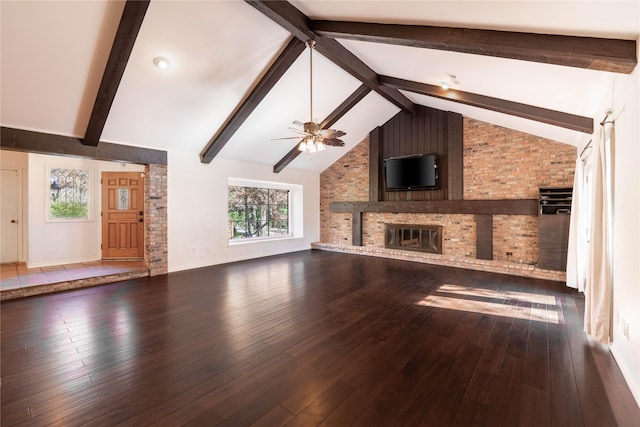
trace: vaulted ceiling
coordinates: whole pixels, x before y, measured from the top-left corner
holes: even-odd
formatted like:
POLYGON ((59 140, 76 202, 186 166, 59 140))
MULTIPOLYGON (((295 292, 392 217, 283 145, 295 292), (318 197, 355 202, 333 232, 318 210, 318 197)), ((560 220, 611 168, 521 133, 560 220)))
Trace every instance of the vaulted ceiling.
POLYGON ((466 116, 575 145, 589 137, 589 127, 611 97, 616 78, 634 69, 640 28, 640 10, 638 1, 293 1, 289 3, 253 1, 169 1, 125 2, 1 1, 1 100, 0 121, 2 126, 77 137, 92 146, 102 141, 141 147, 188 152, 208 163, 219 157, 273 165, 278 172, 286 167, 320 172, 400 110, 409 110, 416 104, 462 113, 466 116), (346 148, 330 148, 320 153, 296 155, 295 140, 274 140, 294 135, 288 128, 294 120, 309 120, 309 58, 303 42, 312 37, 318 41, 313 63, 314 120, 346 132, 346 148), (160 55, 172 62, 167 70, 157 69, 152 61, 160 55), (460 83, 445 91, 438 85, 452 74, 460 83))

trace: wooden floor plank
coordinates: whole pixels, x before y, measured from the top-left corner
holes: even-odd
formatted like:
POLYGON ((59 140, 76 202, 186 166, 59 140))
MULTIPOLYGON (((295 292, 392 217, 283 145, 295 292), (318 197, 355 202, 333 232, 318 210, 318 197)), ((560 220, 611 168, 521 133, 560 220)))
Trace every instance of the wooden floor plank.
POLYGON ((524 358, 520 358, 510 355, 506 355, 502 365, 496 376, 496 380, 488 400, 489 412, 488 410, 486 425, 505 426, 511 426, 518 425, 519 421, 520 407, 520 396, 522 392, 523 382, 524 358))
POLYGON ((520 409, 518 426, 528 426, 535 427, 551 425, 550 402, 549 391, 544 391, 526 384, 521 387, 519 395, 520 399, 519 406, 520 409))
POLYGON ((248 426, 303 425, 411 426, 426 425, 555 425, 559 426, 632 425, 640 418, 640 412, 609 350, 589 340, 582 330, 583 296, 559 283, 413 263, 318 251, 301 252, 202 268, 79 290, 2 302, 0 313, 2 384, 0 391, 0 422, 2 426, 35 425, 105 426, 210 425, 248 426))
POLYGON ((551 381, 550 386, 550 419, 551 425, 561 427, 582 426, 583 422, 579 399, 574 378, 570 372, 553 369, 550 376, 551 381))
POLYGON ((289 411, 280 406, 276 406, 269 412, 257 421, 250 426, 253 427, 269 427, 285 425, 293 416, 289 411))

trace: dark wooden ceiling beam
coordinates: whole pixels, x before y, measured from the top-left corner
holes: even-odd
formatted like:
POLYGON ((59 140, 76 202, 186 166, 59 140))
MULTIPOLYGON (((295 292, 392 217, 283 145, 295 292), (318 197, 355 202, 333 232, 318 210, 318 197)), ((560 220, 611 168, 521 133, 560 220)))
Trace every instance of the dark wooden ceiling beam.
POLYGON ((287 166, 296 158, 302 153, 298 148, 298 144, 296 144, 286 155, 273 166, 273 173, 279 173, 287 166))
POLYGON ((150 2, 149 0, 129 0, 125 5, 97 95, 82 144, 96 146, 100 139, 120 83, 150 2))
POLYGON ((2 149, 14 151, 52 155, 59 155, 92 159, 140 164, 150 164, 167 165, 167 151, 103 142, 96 146, 90 146, 82 144, 80 138, 17 129, 5 127, 0 127, 0 138, 2 142, 2 149))
POLYGON ((367 95, 371 92, 371 88, 363 84, 359 87, 320 123, 321 130, 329 128, 334 124, 363 99, 367 95))
MULTIPOLYGON (((355 91, 331 113, 320 124, 321 129, 326 129, 332 126, 371 91, 369 87, 363 84, 355 91)), ((297 143, 283 158, 274 165, 273 170, 274 173, 279 173, 298 156, 301 152, 298 148, 299 144, 297 143)))
POLYGON ((254 110, 290 67, 304 50, 305 46, 303 42, 296 38, 292 38, 283 51, 249 94, 236 109, 231 116, 210 140, 200 155, 202 163, 210 163, 221 150, 254 110))
POLYGON ((310 23, 311 30, 317 34, 327 37, 400 45, 522 60, 597 70, 631 74, 637 63, 636 40, 628 40, 542 34, 459 28, 427 26, 317 20, 310 23))
POLYGON ((573 130, 589 134, 593 133, 593 119, 586 117, 510 101, 456 90, 446 90, 441 87, 387 76, 379 76, 381 83, 400 90, 404 90, 416 93, 498 112, 524 118, 573 130))
POLYGON ((330 38, 319 36, 310 29, 310 22, 309 18, 292 5, 286 1, 244 0, 248 3, 288 31, 295 37, 304 42, 310 39, 316 40, 316 50, 347 72, 392 103, 405 111, 414 113, 416 105, 398 91, 381 86, 378 81, 376 72, 369 67, 337 41, 330 38))

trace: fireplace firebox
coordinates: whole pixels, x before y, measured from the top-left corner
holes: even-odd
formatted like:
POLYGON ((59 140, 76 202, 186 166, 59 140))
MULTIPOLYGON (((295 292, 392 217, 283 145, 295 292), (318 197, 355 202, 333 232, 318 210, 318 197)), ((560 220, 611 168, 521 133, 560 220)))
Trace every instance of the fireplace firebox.
POLYGON ((397 249, 439 254, 442 254, 442 226, 429 225, 386 224, 385 248, 397 249))

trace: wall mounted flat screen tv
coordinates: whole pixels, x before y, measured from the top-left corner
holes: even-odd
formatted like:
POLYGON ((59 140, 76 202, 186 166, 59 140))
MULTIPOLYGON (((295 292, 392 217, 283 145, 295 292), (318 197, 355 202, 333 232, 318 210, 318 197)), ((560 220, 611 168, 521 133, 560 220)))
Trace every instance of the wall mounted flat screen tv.
POLYGON ((384 160, 384 168, 386 189, 389 191, 403 191, 433 189, 439 189, 438 162, 438 156, 435 154, 422 154, 389 158, 384 160))

